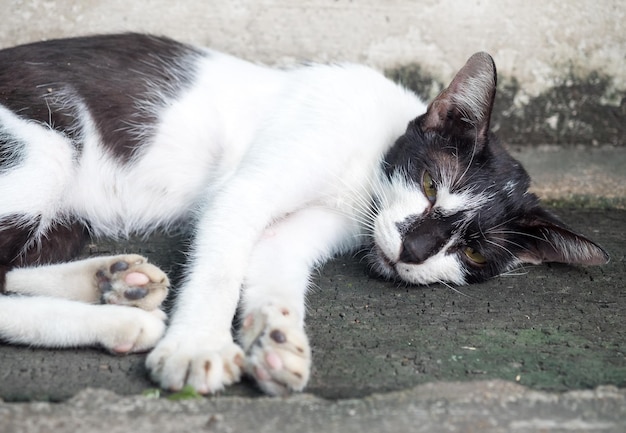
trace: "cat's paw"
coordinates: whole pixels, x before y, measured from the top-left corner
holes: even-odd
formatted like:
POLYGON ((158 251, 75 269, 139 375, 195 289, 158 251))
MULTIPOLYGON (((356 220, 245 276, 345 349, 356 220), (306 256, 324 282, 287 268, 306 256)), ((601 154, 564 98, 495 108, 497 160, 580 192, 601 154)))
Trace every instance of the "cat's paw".
POLYGON ((182 339, 174 336, 168 336, 162 340, 147 358, 146 365, 154 382, 158 383, 161 388, 172 391, 179 391, 185 386, 191 386, 200 394, 214 393, 240 380, 244 358, 242 349, 231 340, 218 344, 206 344, 202 341, 187 337, 182 339))
POLYGON ((160 310, 146 311, 139 309, 114 306, 101 306, 110 310, 106 312, 106 319, 109 323, 105 325, 98 342, 105 348, 110 351, 117 354, 122 354, 148 351, 155 346, 163 335, 166 328, 165 321, 166 315, 160 310))
POLYGON ((274 305, 267 305, 248 314, 244 319, 240 332, 240 339, 246 355, 244 367, 246 373, 253 377, 262 390, 271 395, 284 395, 292 391, 301 391, 308 382, 311 364, 311 353, 308 339, 298 319, 293 312, 287 308, 274 305))
POLYGON ((169 280, 166 274, 157 267, 147 262, 147 258, 137 255, 129 254, 109 257, 104 265, 99 268, 95 275, 96 284, 101 296, 101 303, 134 306, 149 311, 157 309, 163 302, 167 294, 169 286, 169 280))

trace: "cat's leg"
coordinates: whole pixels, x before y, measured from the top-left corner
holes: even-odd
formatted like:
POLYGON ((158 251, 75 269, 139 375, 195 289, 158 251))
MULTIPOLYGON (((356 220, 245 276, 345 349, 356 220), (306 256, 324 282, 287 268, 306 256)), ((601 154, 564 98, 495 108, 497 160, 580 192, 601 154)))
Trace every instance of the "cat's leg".
POLYGON ((201 393, 215 392, 240 380, 244 358, 243 350, 234 342, 231 332, 231 328, 239 297, 239 285, 235 286, 227 281, 220 288, 220 282, 214 287, 204 272, 197 269, 200 263, 196 262, 191 264, 191 277, 178 291, 175 306, 166 335, 149 355, 146 361, 152 379, 165 389, 176 391, 188 384, 201 393))
POLYGON ((239 331, 239 341, 246 355, 244 369, 267 394, 282 395, 290 391, 301 391, 309 379, 311 363, 311 351, 304 327, 305 305, 305 294, 310 281, 311 270, 334 254, 343 247, 352 247, 356 239, 356 228, 346 217, 323 208, 309 208, 295 213, 269 227, 254 249, 246 275, 241 307, 242 322, 239 331))
MULTIPOLYGON (((188 385, 201 393, 215 392, 240 380, 244 357, 242 350, 234 341, 231 331, 232 323, 238 303, 243 276, 238 276, 244 270, 247 257, 245 252, 252 248, 238 242, 247 235, 238 238, 235 231, 226 230, 230 237, 223 237, 224 230, 212 227, 212 217, 205 215, 198 224, 198 230, 187 269, 186 279, 178 290, 167 333, 145 360, 152 379, 165 389, 176 391, 188 385)), ((228 221, 232 223, 235 219, 228 216, 215 217, 216 221, 228 221)))
POLYGON ((15 293, 36 296, 51 296, 91 303, 117 304, 138 307, 148 311, 158 309, 166 297, 169 285, 168 276, 157 267, 151 264, 142 256, 132 254, 97 257, 66 263, 12 269, 6 275, 5 291, 15 293))
POLYGON ((148 312, 140 309, 114 305, 92 305, 59 298, 20 296, 0 296, 0 339, 10 343, 24 344, 34 346, 56 348, 87 346, 101 346, 114 353, 143 352, 153 347, 165 331, 164 317, 159 310, 148 312))
POLYGON ((264 230, 285 206, 279 202, 286 197, 268 182, 265 172, 257 166, 248 165, 249 171, 242 170, 219 190, 202 211, 196 225, 197 229, 186 273, 186 279, 179 289, 166 334, 146 360, 146 364, 152 379, 165 389, 178 390, 187 384, 201 393, 215 392, 240 379, 244 358, 243 350, 235 343, 231 330, 240 297, 241 289, 252 250, 264 230))
MULTIPOLYGON (((86 228, 78 223, 69 225, 51 225, 42 235, 36 237, 38 220, 29 225, 23 216, 19 225, 14 217, 0 220, 0 269, 2 277, 2 288, 5 292, 38 296, 0 295, 0 338, 9 342, 46 347, 68 347, 100 345, 113 352, 122 353, 147 350, 154 346, 165 330, 165 315, 158 309, 151 312, 121 306, 91 305, 54 297, 62 297, 89 302, 96 301, 102 296, 100 287, 104 282, 97 272, 101 269, 113 288, 118 288, 115 281, 129 274, 110 272, 124 267, 118 258, 99 258, 54 265, 39 265, 43 263, 69 260, 80 250, 87 237, 86 228)), ((144 275, 149 275, 156 281, 161 281, 164 276, 150 269, 144 275)), ((137 256, 128 256, 129 268, 141 260, 137 256)), ((159 293, 152 303, 159 304, 164 294, 159 293)))
MULTIPOLYGON (((302 389, 308 381, 311 360, 308 342, 304 329, 304 298, 311 268, 338 250, 344 240, 348 248, 355 240, 353 223, 347 218, 332 211, 317 208, 297 211, 266 230, 261 240, 251 246, 252 255, 246 261, 245 281, 241 280, 246 286, 242 303, 242 311, 245 318, 239 336, 246 353, 234 342, 230 331, 233 317, 239 300, 239 290, 228 290, 230 274, 227 269, 222 270, 221 279, 223 286, 202 287, 203 280, 194 279, 207 274, 205 270, 197 267, 203 260, 196 251, 196 265, 191 267, 191 279, 179 291, 176 307, 168 332, 147 359, 146 363, 153 379, 166 389, 178 390, 188 383, 201 393, 214 392, 238 380, 244 368, 255 378, 267 393, 276 394, 302 389)), ((236 249, 230 259, 237 264, 236 249)))
POLYGON ((0 259, 4 291, 15 295, 0 296, 0 338, 10 342, 47 347, 67 347, 100 345, 116 353, 147 350, 154 346, 165 330, 164 313, 157 308, 165 295, 167 280, 163 273, 139 256, 130 255, 89 259, 82 261, 48 265, 42 263, 70 260, 79 251, 87 238, 87 230, 82 224, 50 224, 45 231, 40 229, 38 219, 21 217, 21 222, 15 218, 0 219, 0 259), (59 297, 89 302, 100 302, 103 297, 103 289, 123 295, 127 293, 122 303, 144 307, 155 311, 147 312, 136 308, 102 305, 88 305, 66 299, 54 299, 59 297), (149 294, 141 298, 144 287, 152 289, 149 294), (128 278, 134 285, 128 288, 128 278))

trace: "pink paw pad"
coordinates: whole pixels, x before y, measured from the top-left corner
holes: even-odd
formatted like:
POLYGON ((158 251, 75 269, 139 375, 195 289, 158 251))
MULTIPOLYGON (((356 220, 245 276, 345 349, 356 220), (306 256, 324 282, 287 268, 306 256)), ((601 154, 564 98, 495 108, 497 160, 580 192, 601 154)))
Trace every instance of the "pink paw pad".
POLYGON ((142 286, 147 284, 151 281, 148 276, 142 273, 138 272, 129 272, 124 278, 125 283, 131 286, 142 286))

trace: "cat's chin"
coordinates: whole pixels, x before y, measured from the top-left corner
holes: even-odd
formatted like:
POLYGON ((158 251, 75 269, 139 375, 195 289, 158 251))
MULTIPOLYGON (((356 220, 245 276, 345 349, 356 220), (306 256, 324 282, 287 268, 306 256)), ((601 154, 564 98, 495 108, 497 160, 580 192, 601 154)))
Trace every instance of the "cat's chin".
POLYGON ((371 277, 387 280, 396 281, 400 279, 395 268, 395 262, 388 258, 377 244, 372 245, 368 255, 369 263, 368 270, 371 277))

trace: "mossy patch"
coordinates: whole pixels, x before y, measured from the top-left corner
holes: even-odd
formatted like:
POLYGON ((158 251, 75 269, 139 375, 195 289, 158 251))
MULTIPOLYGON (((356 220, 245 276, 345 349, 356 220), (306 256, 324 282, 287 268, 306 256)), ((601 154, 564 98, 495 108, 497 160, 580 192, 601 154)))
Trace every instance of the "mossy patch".
POLYGON ((544 198, 542 201, 546 206, 558 209, 565 208, 594 209, 626 209, 626 197, 611 197, 613 198, 599 196, 581 195, 576 194, 558 198, 544 198))
POLYGON ((533 388, 557 391, 594 387, 603 384, 626 385, 626 366, 624 355, 616 352, 614 347, 606 347, 603 343, 591 342, 573 333, 552 328, 530 328, 512 331, 492 329, 476 333, 467 337, 465 345, 447 348, 448 355, 442 358, 442 370, 447 380, 465 380, 479 375, 485 378, 499 378, 514 381, 533 388))

